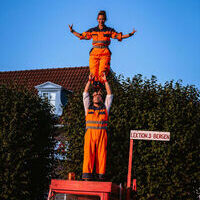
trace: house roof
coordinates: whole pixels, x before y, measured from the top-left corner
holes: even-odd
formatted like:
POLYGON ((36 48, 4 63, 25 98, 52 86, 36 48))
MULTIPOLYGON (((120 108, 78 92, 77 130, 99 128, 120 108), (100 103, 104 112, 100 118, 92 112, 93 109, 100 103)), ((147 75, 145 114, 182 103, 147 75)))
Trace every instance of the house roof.
POLYGON ((48 81, 52 82, 59 85, 68 90, 74 91, 78 91, 84 88, 89 76, 89 67, 68 67, 64 68, 58 68, 42 69, 32 70, 14 71, 10 71, 0 72, 0 83, 14 82, 19 85, 23 85, 27 87, 29 89, 34 90, 36 86, 48 81))

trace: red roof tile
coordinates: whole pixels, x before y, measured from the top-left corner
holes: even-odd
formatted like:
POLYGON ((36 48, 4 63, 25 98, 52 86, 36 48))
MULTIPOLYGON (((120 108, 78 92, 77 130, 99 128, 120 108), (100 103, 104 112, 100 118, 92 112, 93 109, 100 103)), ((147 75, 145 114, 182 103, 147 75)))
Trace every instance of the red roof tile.
POLYGON ((49 81, 62 86, 63 87, 68 90, 75 91, 77 91, 84 88, 89 76, 89 67, 71 67, 67 68, 61 68, 41 69, 34 70, 14 71, 10 71, 0 72, 0 83, 13 82, 17 83, 19 85, 24 85, 29 89, 34 90, 35 88, 34 87, 43 83, 49 81))

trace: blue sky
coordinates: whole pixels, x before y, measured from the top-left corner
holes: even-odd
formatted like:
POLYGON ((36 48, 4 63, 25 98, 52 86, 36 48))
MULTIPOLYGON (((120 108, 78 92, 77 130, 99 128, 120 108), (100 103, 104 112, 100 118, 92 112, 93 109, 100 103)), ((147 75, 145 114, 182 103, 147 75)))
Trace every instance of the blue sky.
POLYGON ((163 83, 172 79, 176 81, 181 79, 184 85, 194 85, 200 89, 200 0, 128 0, 124 1, 120 0, 103 0, 99 1, 95 0, 79 0, 75 1, 67 0, 0 0, 0 71, 26 70, 31 69, 66 67, 88 66, 89 58, 89 51, 92 45, 90 41, 79 40, 70 33, 68 28, 68 24, 74 24, 74 29, 78 32, 82 32, 97 25, 96 17, 99 10, 106 10, 108 19, 106 25, 112 27, 117 31, 125 34, 131 32, 134 26, 138 32, 136 35, 121 42, 113 40, 110 46, 112 52, 111 67, 118 75, 122 74, 126 77, 132 77, 137 74, 142 74, 144 77, 151 78, 151 75, 155 75, 159 82, 163 83))

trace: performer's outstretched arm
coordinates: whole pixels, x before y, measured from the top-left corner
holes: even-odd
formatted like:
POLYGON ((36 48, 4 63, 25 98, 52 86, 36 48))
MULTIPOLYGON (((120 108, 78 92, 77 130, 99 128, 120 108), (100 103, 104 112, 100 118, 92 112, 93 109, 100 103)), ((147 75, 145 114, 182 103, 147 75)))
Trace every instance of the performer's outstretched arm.
POLYGON ((81 34, 77 32, 73 29, 73 24, 71 25, 69 25, 70 32, 80 39, 82 40, 82 39, 86 40, 90 40, 92 38, 92 34, 91 33, 86 31, 86 32, 81 33, 81 34))
POLYGON ((75 35, 76 37, 80 38, 81 36, 81 34, 77 32, 73 29, 73 23, 70 27, 70 25, 68 25, 71 33, 75 35))
POLYGON ((105 85, 106 91, 107 93, 105 101, 105 104, 108 115, 109 113, 112 102, 113 98, 113 95, 109 84, 106 78, 105 72, 103 78, 105 85))
POLYGON ((128 38, 132 36, 132 34, 133 36, 135 32, 137 32, 134 28, 132 32, 128 34, 122 35, 122 39, 128 38))
POLYGON ((90 73, 88 81, 86 84, 84 91, 84 93, 88 93, 91 82, 93 78, 93 77, 90 73))
POLYGON ((90 80, 88 80, 88 82, 86 84, 84 91, 86 93, 88 93, 90 85, 90 80))
POLYGON ((92 75, 89 75, 89 79, 87 83, 86 84, 83 94, 83 101, 85 112, 85 116, 87 113, 87 111, 89 107, 90 103, 89 90, 92 78, 93 78, 92 75))
POLYGON ((106 78, 105 72, 103 76, 104 77, 102 77, 105 84, 105 88, 106 88, 107 95, 111 95, 112 93, 110 86, 106 78))

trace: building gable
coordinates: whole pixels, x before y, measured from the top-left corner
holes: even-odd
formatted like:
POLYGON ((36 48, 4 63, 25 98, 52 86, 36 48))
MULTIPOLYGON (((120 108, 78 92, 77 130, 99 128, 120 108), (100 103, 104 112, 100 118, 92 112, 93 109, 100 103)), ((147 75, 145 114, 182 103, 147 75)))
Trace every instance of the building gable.
POLYGON ((59 85, 51 82, 49 81, 46 82, 41 84, 34 87, 38 90, 44 90, 48 89, 49 90, 56 90, 54 89, 61 90, 62 88, 63 87, 59 85))

